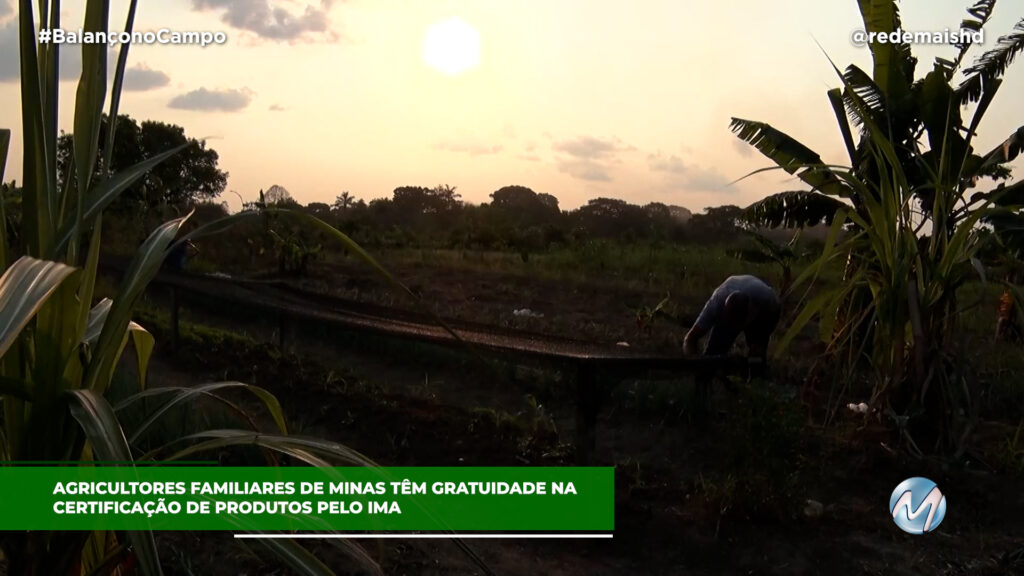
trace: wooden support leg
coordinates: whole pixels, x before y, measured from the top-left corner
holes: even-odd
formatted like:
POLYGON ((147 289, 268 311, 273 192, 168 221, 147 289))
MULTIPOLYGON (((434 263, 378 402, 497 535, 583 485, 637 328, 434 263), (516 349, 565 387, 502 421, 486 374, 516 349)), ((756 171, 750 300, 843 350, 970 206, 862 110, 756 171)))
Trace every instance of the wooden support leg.
POLYGON ((596 444, 596 422, 599 405, 598 389, 594 367, 590 363, 584 362, 577 367, 577 377, 576 453, 578 465, 592 465, 596 444))
POLYGON ((170 318, 171 340, 171 344, 174 349, 178 347, 180 334, 179 329, 179 307, 178 291, 176 287, 171 287, 170 302, 170 318))

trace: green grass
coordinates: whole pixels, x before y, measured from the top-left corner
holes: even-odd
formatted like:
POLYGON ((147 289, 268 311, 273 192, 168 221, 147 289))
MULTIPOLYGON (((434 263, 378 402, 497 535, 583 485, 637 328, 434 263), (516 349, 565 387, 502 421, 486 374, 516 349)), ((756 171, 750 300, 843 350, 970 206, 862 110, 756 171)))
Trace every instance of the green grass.
POLYGON ((713 246, 662 244, 658 245, 626 244, 593 239, 572 247, 555 249, 533 255, 524 263, 517 253, 506 252, 434 249, 407 249, 391 250, 381 253, 381 260, 393 265, 414 264, 471 271, 482 271, 558 280, 593 280, 653 288, 682 287, 703 293, 731 274, 751 273, 772 280, 780 273, 771 265, 746 263, 729 256, 725 246, 713 246))
MULTIPOLYGON (((563 248, 535 255, 526 263, 513 253, 486 251, 423 249, 390 250, 380 255, 381 261, 396 270, 416 270, 416 274, 431 278, 432 272, 457 272, 460 279, 482 274, 509 285, 518 283, 506 279, 521 279, 528 291, 531 280, 557 280, 566 285, 589 285, 595 290, 613 290, 624 285, 649 296, 646 301, 641 296, 618 311, 602 311, 598 323, 617 316, 620 328, 570 326, 555 313, 527 323, 522 327, 557 333, 575 332, 583 337, 598 337, 606 341, 628 340, 635 344, 645 342, 632 329, 630 306, 645 305, 652 308, 666 292, 672 296, 665 312, 679 319, 678 325, 668 318, 655 319, 653 341, 668 344, 681 333, 719 281, 730 274, 753 273, 772 280, 779 271, 771 264, 750 264, 727 256, 727 246, 707 247, 662 244, 658 246, 599 242, 593 248, 563 248), (651 270, 650 280, 642 278, 645 270, 651 270)), ((999 292, 998 284, 973 281, 964 287, 960 301, 969 311, 961 316, 960 330, 975 352, 972 359, 979 368, 981 381, 988 389, 981 401, 992 415, 1006 416, 1019 412, 1024 404, 1015 374, 1024 371, 1024 360, 1010 344, 991 345, 999 292)), ((676 384, 637 383, 616 398, 642 413, 684 412, 687 399, 676 384)), ((782 381, 800 383, 817 360, 800 342, 818 339, 817 326, 811 322, 796 340, 796 348, 776 361, 775 373, 782 381)), ((546 395, 564 387, 555 374, 544 371, 537 373, 516 369, 507 376, 514 381, 535 383, 530 390, 546 395)), ((406 347, 393 353, 415 357, 419 361, 446 363, 465 361, 456 353, 427 346, 406 347)), ((841 270, 838 264, 825 269, 810 290, 810 296, 840 283, 841 270)), ((472 313, 484 315, 467 318, 500 325, 516 303, 509 294, 508 310, 491 308, 477 310, 472 313)), ((776 344, 805 294, 796 292, 787 304, 790 316, 784 318, 776 339, 776 344)), ((865 392, 854 388, 849 398, 840 398, 836 402, 863 401, 865 392)), ((453 309, 441 311, 446 315, 465 317, 456 301, 453 309)), ((326 332, 320 335, 324 338, 339 338, 348 345, 354 340, 326 332)), ((824 365, 823 377, 828 377, 828 365, 824 365)), ((343 257, 335 253, 327 261, 343 257)))

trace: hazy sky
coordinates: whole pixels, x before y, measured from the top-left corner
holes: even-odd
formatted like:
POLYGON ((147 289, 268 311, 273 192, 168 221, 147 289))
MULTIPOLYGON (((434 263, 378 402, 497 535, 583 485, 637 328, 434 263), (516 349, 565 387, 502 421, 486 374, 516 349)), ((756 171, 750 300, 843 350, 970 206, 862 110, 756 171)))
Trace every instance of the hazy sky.
MULTIPOLYGON (((121 111, 137 118, 176 123, 217 150, 230 177, 223 199, 236 209, 240 202, 231 189, 250 201, 260 188, 281 184, 300 202, 331 201, 344 189, 363 199, 386 197, 398 186, 452 184, 467 201, 482 202, 500 186, 518 184, 557 196, 565 209, 599 196, 682 205, 695 210, 722 204, 746 205, 769 193, 801 187, 778 171, 727 187, 727 183, 769 162, 728 131, 730 116, 767 121, 803 141, 835 164, 846 158, 825 91, 840 84, 818 43, 841 68, 855 62, 870 71, 870 53, 849 40, 861 23, 856 0, 718 0, 645 0, 637 2, 594 0, 140 0, 135 30, 224 31, 228 43, 203 47, 133 45, 121 111), (457 17, 478 32, 479 66, 452 77, 424 62, 424 40, 432 25, 457 17)), ((20 178, 21 156, 16 20, 11 0, 0 0, 0 126, 13 128, 13 148, 5 179, 20 178)), ((979 134, 978 145, 987 152, 1024 121, 1024 62, 1013 66, 979 134)), ((906 30, 926 31, 957 27, 970 0, 905 0, 901 3, 906 30)), ((65 47, 60 127, 70 129, 80 46, 65 47)), ((985 40, 989 48, 1024 15, 1020 0, 1001 0, 985 40)), ((80 27, 84 1, 64 1, 64 29, 80 27)), ((918 45, 919 72, 930 70, 933 57, 953 50, 918 45)), ((114 1, 110 28, 119 31, 126 16, 127 2, 114 1)))

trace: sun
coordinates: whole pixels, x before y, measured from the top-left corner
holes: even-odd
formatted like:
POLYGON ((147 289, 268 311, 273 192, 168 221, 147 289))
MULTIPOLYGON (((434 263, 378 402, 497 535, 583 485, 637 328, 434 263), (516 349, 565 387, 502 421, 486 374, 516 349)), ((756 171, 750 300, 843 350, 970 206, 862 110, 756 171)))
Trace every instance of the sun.
POLYGON ((437 70, 449 76, 454 76, 474 68, 478 66, 480 58, 480 41, 478 32, 470 25, 459 19, 453 18, 436 24, 430 27, 426 34, 423 47, 423 57, 426 63, 437 70))

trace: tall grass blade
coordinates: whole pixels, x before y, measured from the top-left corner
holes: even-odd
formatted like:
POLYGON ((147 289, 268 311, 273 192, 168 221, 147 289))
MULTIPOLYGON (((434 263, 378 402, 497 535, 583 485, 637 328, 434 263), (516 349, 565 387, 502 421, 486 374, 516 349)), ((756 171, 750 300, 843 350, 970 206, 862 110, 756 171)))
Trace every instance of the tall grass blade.
POLYGON ((102 216, 99 216, 91 233, 89 245, 78 295, 79 306, 76 333, 81 335, 86 332, 92 313, 91 305, 93 300, 98 270, 99 258, 101 246, 101 238, 102 216))
MULTIPOLYGON (((74 117, 74 154, 79 197, 82 198, 90 187, 98 153, 103 107, 106 98, 107 80, 107 44, 97 44, 83 43, 81 47, 82 53, 82 70, 77 93, 74 117)), ((86 3, 84 28, 85 32, 106 32, 108 28, 109 14, 109 0, 90 0, 86 3)), ((79 203, 78 225, 81 221, 81 203, 79 203)))
MULTIPOLYGON (((117 364, 127 344, 128 338, 131 337, 135 347, 140 389, 145 389, 149 360, 155 347, 155 339, 145 328, 133 321, 129 321, 127 330, 115 357, 114 365, 117 364)), ((96 345, 99 339, 113 303, 109 298, 104 298, 89 311, 88 323, 82 341, 85 350, 92 350, 96 345)))
POLYGON ((82 386, 102 394, 110 382, 116 362, 118 351, 123 344, 125 332, 131 321, 130 317, 136 302, 152 279, 156 276, 164 260, 168 248, 189 216, 185 216, 168 222, 157 228, 142 245, 126 272, 118 291, 116 300, 112 303, 95 348, 94 360, 88 365, 82 386))
POLYGON ((380 466, 360 453, 339 443, 321 439, 296 436, 286 436, 256 433, 239 430, 211 430, 185 436, 150 451, 139 458, 141 460, 151 460, 174 445, 191 441, 199 442, 161 459, 168 461, 178 460, 198 453, 238 446, 256 446, 266 448, 295 457, 312 465, 320 465, 307 461, 304 454, 311 454, 319 458, 327 458, 344 463, 358 466, 375 467, 380 466))
POLYGON ((52 201, 55 175, 49 171, 47 159, 50 152, 46 146, 43 116, 45 112, 36 45, 36 31, 31 0, 19 0, 19 23, 23 149, 23 186, 26 191, 23 202, 23 224, 27 255, 46 257, 51 254, 52 242, 52 231, 55 227, 54 214, 56 207, 52 201))
MULTIPOLYGON (((52 153, 56 148, 58 135, 59 87, 59 64, 60 46, 52 43, 42 46, 39 62, 40 83, 42 92, 44 146, 47 151, 45 162, 49 176, 55 175, 57 171, 57 163, 56 154, 52 153)), ((59 0, 52 0, 52 5, 49 10, 42 10, 40 16, 40 24, 48 23, 50 30, 60 28, 61 4, 59 0)), ((55 210, 59 205, 58 189, 54 178, 52 185, 48 187, 46 191, 50 196, 49 201, 51 208, 55 210)), ((52 215, 56 221, 57 214, 52 215)))
POLYGON ((0 185, 2 185, 4 181, 5 170, 9 149, 11 131, 8 129, 0 129, 0 185))
POLYGON ((6 188, 4 184, 4 180, 5 168, 9 150, 10 136, 11 133, 9 129, 0 129, 0 270, 6 269, 8 261, 9 248, 8 247, 8 235, 6 205, 7 200, 6 195, 6 188))
MULTIPOLYGON (((68 391, 68 399, 71 413, 80 425, 96 457, 101 460, 126 462, 133 460, 132 455, 113 409, 104 398, 92 391, 83 389, 68 391)), ((129 531, 128 535, 144 574, 153 575, 162 575, 154 538, 151 531, 129 531)))
POLYGON ((186 388, 178 388, 163 387, 151 389, 131 396, 115 406, 115 411, 118 412, 143 399, 160 395, 173 394, 172 398, 151 414, 132 434, 128 440, 130 444, 134 444, 145 431, 171 409, 183 403, 221 390, 232 389, 240 389, 251 393, 258 398, 269 411, 280 433, 287 434, 287 429, 282 409, 277 399, 265 389, 259 387, 238 382, 221 382, 186 388))
POLYGON ((19 336, 32 317, 39 311, 62 283, 75 272, 75 268, 56 262, 39 260, 28 256, 20 258, 9 267, 0 278, 0 356, 3 356, 19 336))
MULTIPOLYGON (((82 220, 85 224, 97 216, 116 199, 119 194, 134 184, 150 170, 186 147, 188 145, 180 145, 119 172, 114 176, 95 185, 86 195, 82 209, 82 220)), ((76 222, 66 222, 60 230, 54 253, 58 253, 67 247, 69 242, 81 231, 76 222)))
MULTIPOLYGON (((119 50, 110 100, 108 118, 108 129, 107 140, 104 146, 102 164, 104 168, 104 176, 109 175, 118 119, 120 100, 129 50, 131 43, 122 43, 119 50)), ((125 26, 123 31, 132 34, 138 0, 131 0, 125 26)))
MULTIPOLYGON (((265 214, 273 214, 282 216, 310 226, 339 241, 345 249, 354 254, 388 282, 390 286, 406 295, 418 304, 422 304, 422 298, 396 278, 373 257, 346 234, 315 216, 300 211, 278 208, 264 208, 260 210, 245 211, 221 218, 202 226, 183 236, 177 243, 181 243, 222 232, 243 221, 260 218, 265 214)), ((473 353, 477 358, 487 364, 487 361, 474 345, 466 341, 432 309, 424 307, 424 312, 430 315, 435 322, 457 341, 473 353)))

